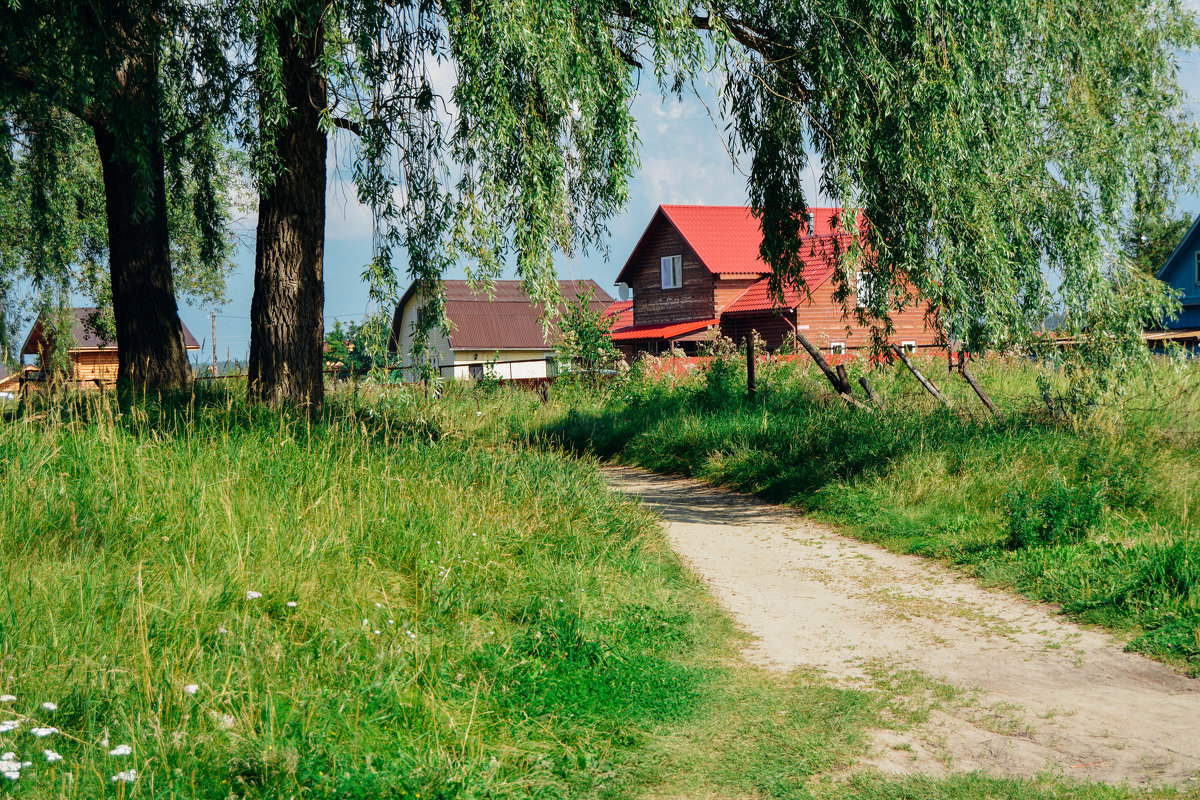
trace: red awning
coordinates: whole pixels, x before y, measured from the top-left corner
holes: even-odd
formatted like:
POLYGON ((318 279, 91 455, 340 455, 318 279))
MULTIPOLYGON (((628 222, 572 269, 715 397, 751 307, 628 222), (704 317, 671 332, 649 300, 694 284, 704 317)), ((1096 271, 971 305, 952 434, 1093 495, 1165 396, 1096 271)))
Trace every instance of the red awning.
POLYGON ((611 338, 615 341, 661 339, 670 341, 689 333, 707 328, 718 324, 719 320, 715 318, 678 323, 634 325, 612 331, 611 338))

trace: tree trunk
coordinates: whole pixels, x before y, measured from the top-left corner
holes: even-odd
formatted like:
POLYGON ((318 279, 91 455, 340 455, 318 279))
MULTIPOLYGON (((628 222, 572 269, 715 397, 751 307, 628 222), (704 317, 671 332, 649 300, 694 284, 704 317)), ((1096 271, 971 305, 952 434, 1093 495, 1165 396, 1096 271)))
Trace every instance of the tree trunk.
POLYGON ((104 180, 113 309, 118 346, 118 384, 139 390, 180 388, 188 383, 190 374, 171 271, 163 153, 159 119, 156 66, 134 63, 122 71, 129 107, 121 112, 136 117, 147 163, 139 168, 129 151, 136 149, 118 136, 126 126, 110 117, 96 122, 93 129, 101 161, 104 180))
POLYGON ((326 101, 326 82, 314 63, 323 41, 320 25, 297 35, 289 19, 277 23, 282 78, 291 115, 272 133, 279 166, 275 180, 261 191, 257 232, 254 293, 252 302, 249 372, 249 399, 274 406, 289 403, 308 408, 319 408, 323 401, 323 250, 325 214, 327 139, 319 127, 319 114, 326 101))

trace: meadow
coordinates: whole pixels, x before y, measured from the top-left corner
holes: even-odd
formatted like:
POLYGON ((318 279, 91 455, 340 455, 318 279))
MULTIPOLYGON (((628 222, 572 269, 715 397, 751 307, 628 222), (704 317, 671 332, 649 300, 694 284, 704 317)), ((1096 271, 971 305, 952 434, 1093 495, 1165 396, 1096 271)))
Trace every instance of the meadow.
POLYGON ((565 387, 552 403, 491 387, 457 387, 436 400, 404 388, 337 394, 317 419, 247 407, 238 387, 131 404, 83 394, 8 414, 0 433, 0 796, 39 798, 745 798, 1132 797, 1145 793, 1050 778, 1018 782, 977 775, 893 780, 855 768, 874 728, 918 725, 938 702, 936 695, 881 674, 876 685, 847 689, 803 671, 781 676, 746 665, 737 654, 743 638, 674 557, 649 513, 606 490, 593 460, 564 453, 548 433, 600 428, 616 396, 565 387))
POLYGON ((1197 367, 1185 359, 1159 357, 1151 370, 1108 398, 1084 418, 1053 415, 1036 387, 1038 374, 1061 386, 1061 377, 1021 359, 992 358, 974 364, 976 377, 1002 409, 995 419, 942 358, 918 359, 922 372, 935 379, 954 404, 949 410, 931 398, 903 366, 848 362, 851 379, 867 375, 882 399, 872 413, 850 408, 832 395, 824 378, 808 360, 760 363, 758 393, 748 396, 742 365, 734 361, 685 366, 652 360, 606 392, 581 392, 544 414, 525 434, 606 459, 692 476, 802 508, 860 538, 960 566, 988 584, 1006 587, 1035 599, 1055 603, 1075 620, 1106 626, 1129 638, 1129 648, 1171 662, 1196 675, 1200 670, 1200 540, 1194 506, 1200 497, 1200 403, 1197 367))

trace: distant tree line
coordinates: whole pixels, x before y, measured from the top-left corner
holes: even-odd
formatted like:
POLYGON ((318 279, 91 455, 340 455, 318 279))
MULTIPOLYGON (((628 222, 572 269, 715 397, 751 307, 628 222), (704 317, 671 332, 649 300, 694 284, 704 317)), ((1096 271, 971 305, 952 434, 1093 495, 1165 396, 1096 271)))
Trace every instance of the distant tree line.
POLYGON ((249 375, 252 400, 316 408, 322 401, 325 205, 330 136, 347 131, 356 195, 374 214, 374 255, 362 272, 377 299, 393 299, 404 272, 432 299, 418 347, 444 318, 437 282, 451 264, 464 262, 483 280, 513 261, 534 300, 554 301, 553 258, 603 249, 605 221, 624 204, 638 155, 631 101, 643 78, 676 95, 698 77, 719 79, 728 145, 746 165, 749 194, 764 231, 763 253, 779 282, 802 286, 804 179, 811 161, 821 166, 823 191, 862 223, 835 278, 845 302, 858 267, 867 263, 874 276, 870 302, 850 311, 877 328, 881 350, 894 312, 922 298, 940 335, 968 352, 1023 343, 1054 307, 1062 307, 1065 333, 1107 324, 1124 333, 1171 308, 1164 291, 1126 290, 1138 277, 1117 254, 1139 198, 1165 194, 1192 177, 1197 132, 1183 105, 1175 54, 1200 42, 1194 15, 1176 0, 997 0, 972 5, 944 0, 676 3, 600 0, 548 3, 515 0, 0 0, 0 288, 7 309, 23 285, 48 304, 84 290, 111 307, 123 385, 170 390, 188 381, 177 300, 220 297, 233 243, 228 227, 241 175, 257 206, 249 375))

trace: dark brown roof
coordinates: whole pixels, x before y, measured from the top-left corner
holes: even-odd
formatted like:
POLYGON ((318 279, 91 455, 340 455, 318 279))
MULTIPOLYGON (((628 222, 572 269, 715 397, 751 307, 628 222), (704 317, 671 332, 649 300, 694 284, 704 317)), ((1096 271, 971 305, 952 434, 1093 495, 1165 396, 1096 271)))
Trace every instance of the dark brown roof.
MULTIPOLYGON (((98 310, 94 307, 72 308, 74 319, 72 326, 72 335, 75 343, 70 350, 88 350, 116 348, 116 343, 108 340, 94 330, 88 321, 98 310)), ((22 349, 22 355, 36 355, 38 351, 37 343, 41 340, 43 326, 41 316, 35 322, 22 349)), ((198 350, 200 345, 185 324, 181 323, 186 350, 198 350)))
MULTIPOLYGON (((491 298, 485 293, 476 294, 465 280, 448 280, 443 282, 446 294, 446 314, 452 324, 450 347, 455 350, 541 350, 553 348, 553 343, 548 343, 540 319, 541 307, 533 305, 517 280, 497 281, 493 284, 491 298)), ((558 282, 564 303, 573 303, 590 288, 592 292, 592 309, 599 313, 612 302, 612 298, 592 280, 564 280, 558 282)), ((412 286, 401 299, 396 316, 397 321, 413 293, 412 286)))

